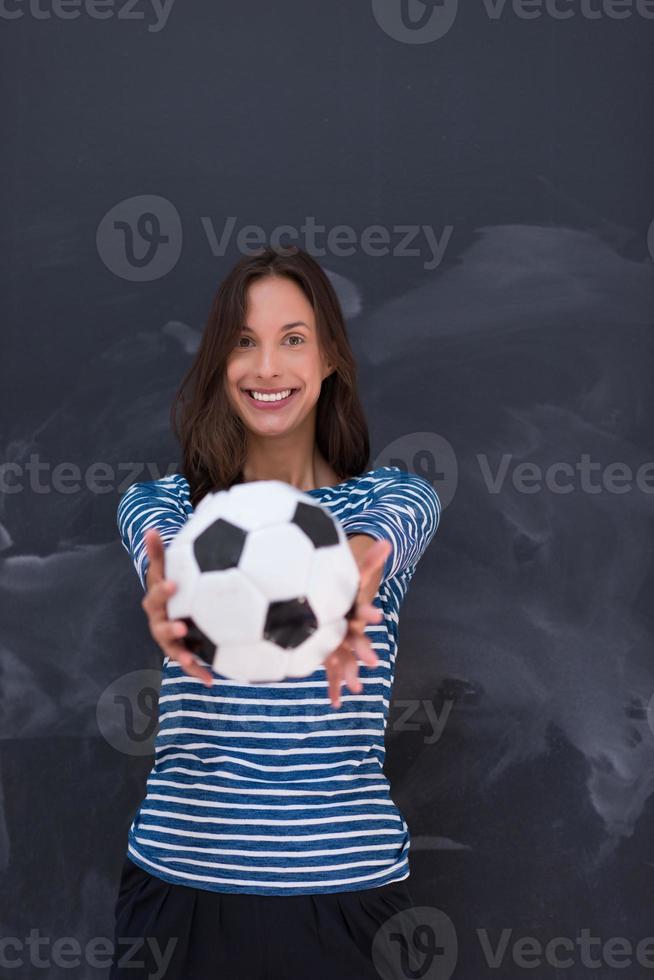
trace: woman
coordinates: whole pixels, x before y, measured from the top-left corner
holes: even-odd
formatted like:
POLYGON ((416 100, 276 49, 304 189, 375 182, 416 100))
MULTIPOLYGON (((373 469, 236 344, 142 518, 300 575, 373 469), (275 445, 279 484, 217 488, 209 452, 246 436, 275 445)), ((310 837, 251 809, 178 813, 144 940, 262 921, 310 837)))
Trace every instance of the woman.
POLYGON ((118 528, 147 594, 142 602, 152 635, 164 653, 155 759, 143 801, 132 823, 116 910, 116 943, 111 977, 165 976, 166 980, 217 978, 378 978, 371 944, 386 919, 413 904, 407 884, 409 833, 383 772, 385 731, 397 648, 398 612, 416 565, 439 525, 439 497, 427 481, 393 466, 368 469, 369 436, 356 386, 356 368, 337 296, 319 264, 300 248, 283 254, 268 249, 240 260, 219 288, 195 359, 173 403, 170 420, 184 452, 181 473, 128 487, 118 506, 118 528), (184 622, 167 620, 166 602, 176 586, 163 577, 163 551, 205 494, 245 481, 281 479, 315 497, 342 523, 361 573, 360 590, 345 640, 310 677, 252 686, 222 677, 195 653, 184 622))

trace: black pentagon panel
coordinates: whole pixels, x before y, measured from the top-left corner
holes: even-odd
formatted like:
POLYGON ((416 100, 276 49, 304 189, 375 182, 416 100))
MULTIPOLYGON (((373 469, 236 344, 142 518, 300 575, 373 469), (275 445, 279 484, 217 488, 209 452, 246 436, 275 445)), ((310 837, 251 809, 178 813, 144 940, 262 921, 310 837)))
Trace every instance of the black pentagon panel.
POLYGON ((188 626, 188 632, 181 638, 186 647, 193 653, 205 660, 209 665, 213 665, 214 658, 218 647, 203 633, 191 617, 185 617, 180 620, 188 626))
POLYGON ((304 596, 296 599, 272 602, 269 606, 264 629, 264 638, 285 649, 295 648, 305 641, 317 628, 317 619, 310 605, 304 596))
POLYGON ((299 501, 294 514, 291 523, 297 525, 307 536, 316 548, 335 545, 339 543, 337 531, 332 518, 321 506, 307 504, 299 501))
POLYGON ((193 547, 196 560, 201 572, 220 571, 237 567, 245 544, 246 532, 242 529, 223 519, 217 519, 195 539, 193 547))

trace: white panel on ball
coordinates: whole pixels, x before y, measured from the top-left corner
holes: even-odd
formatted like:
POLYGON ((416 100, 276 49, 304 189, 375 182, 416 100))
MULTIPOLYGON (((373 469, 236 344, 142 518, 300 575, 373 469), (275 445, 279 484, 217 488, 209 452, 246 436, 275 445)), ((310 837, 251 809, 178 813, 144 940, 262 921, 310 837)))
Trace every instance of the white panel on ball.
POLYGON ((221 514, 225 519, 233 522, 247 531, 252 531, 278 524, 285 524, 291 520, 298 503, 297 489, 281 481, 271 480, 269 481, 252 481, 234 486, 227 492, 225 501, 221 503, 221 514))
POLYGON ((192 598, 200 576, 200 571, 194 558, 191 541, 184 542, 179 540, 179 533, 164 550, 165 564, 164 577, 173 581, 178 585, 175 592, 168 600, 168 614, 170 619, 183 618, 189 614, 192 598))
POLYGON ((278 681, 290 676, 287 672, 288 662, 288 653, 276 645, 264 639, 252 644, 232 644, 221 647, 214 661, 214 669, 228 678, 254 683, 262 683, 278 681))
POLYGON ((316 550, 308 537, 298 527, 284 523, 252 532, 248 534, 239 567, 258 588, 269 602, 291 599, 305 594, 313 558, 316 550))
POLYGON ((268 603, 256 586, 237 568, 213 572, 206 572, 201 575, 194 590, 190 612, 191 616, 199 628, 217 644, 257 642, 262 636, 268 603))
POLYGON ((347 622, 343 619, 324 624, 315 632, 295 651, 291 652, 287 666, 287 677, 301 677, 313 672, 321 666, 326 656, 338 647, 347 633, 347 622), (324 654, 326 648, 328 653, 324 654))
POLYGON ((359 577, 359 570, 349 545, 343 547, 339 545, 332 548, 318 549, 314 552, 306 586, 307 590, 306 594, 319 622, 328 622, 343 615, 342 602, 342 595, 352 595, 354 600, 358 591, 359 577))

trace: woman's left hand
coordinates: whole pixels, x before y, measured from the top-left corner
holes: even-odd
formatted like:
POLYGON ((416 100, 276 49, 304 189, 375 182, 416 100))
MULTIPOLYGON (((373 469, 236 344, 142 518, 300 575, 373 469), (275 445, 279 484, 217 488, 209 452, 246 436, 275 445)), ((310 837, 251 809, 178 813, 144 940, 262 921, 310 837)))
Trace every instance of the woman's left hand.
POLYGON ((348 619, 348 631, 340 645, 324 661, 328 680, 329 696, 334 708, 341 707, 340 694, 341 685, 344 681, 353 693, 360 693, 363 685, 358 677, 357 654, 366 665, 374 667, 378 662, 378 658, 364 632, 366 625, 374 623, 379 623, 383 617, 383 612, 371 603, 364 601, 363 596, 368 594, 372 582, 379 583, 381 573, 392 547, 391 542, 377 539, 360 560, 355 554, 359 566, 360 576, 360 585, 353 613, 348 619))

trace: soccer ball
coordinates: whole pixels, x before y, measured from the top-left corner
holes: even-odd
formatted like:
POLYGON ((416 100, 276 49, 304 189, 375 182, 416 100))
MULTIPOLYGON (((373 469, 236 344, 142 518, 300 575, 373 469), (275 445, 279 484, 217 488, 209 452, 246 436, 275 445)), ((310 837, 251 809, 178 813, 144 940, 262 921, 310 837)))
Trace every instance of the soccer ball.
POLYGON ((337 648, 347 632, 347 616, 353 612, 360 583, 359 569, 340 522, 311 496, 280 480, 239 483, 226 490, 207 494, 164 551, 165 577, 177 583, 177 591, 166 601, 169 619, 183 619, 189 628, 183 639, 189 648, 225 677, 252 683, 271 682, 288 677, 304 677, 314 672, 329 654, 337 648))

